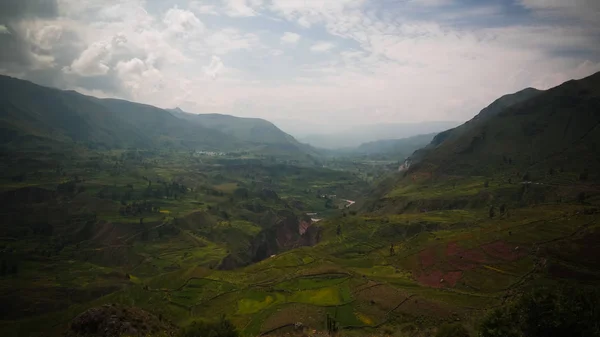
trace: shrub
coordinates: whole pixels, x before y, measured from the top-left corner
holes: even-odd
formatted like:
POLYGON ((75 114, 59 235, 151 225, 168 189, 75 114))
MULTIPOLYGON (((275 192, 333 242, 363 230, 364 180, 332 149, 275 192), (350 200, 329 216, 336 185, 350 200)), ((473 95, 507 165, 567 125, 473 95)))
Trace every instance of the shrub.
POLYGON ((186 328, 181 331, 180 337, 238 337, 239 335, 234 325, 228 320, 223 317, 217 322, 195 322, 186 328))
POLYGON ((454 323, 450 324, 445 324, 441 326, 435 336, 438 337, 470 337, 469 333, 465 327, 462 324, 458 323, 454 323))
POLYGON ((579 337, 600 336, 600 291, 596 289, 580 287, 568 287, 540 288, 521 296, 517 301, 507 306, 497 309, 490 313, 480 326, 479 337, 526 337, 549 336, 566 336, 579 337))

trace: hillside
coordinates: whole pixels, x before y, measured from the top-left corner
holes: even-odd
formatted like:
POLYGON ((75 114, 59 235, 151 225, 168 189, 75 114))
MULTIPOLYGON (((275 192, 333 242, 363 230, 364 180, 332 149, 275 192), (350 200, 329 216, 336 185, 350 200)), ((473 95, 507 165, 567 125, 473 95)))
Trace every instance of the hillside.
POLYGON ((419 135, 411 137, 399 139, 392 139, 380 140, 372 142, 363 143, 357 147, 350 150, 352 152, 362 154, 387 154, 396 156, 400 161, 411 154, 417 149, 424 147, 430 143, 437 134, 438 133, 432 133, 430 134, 419 135))
POLYGON ((183 112, 179 109, 172 109, 171 112, 176 116, 183 119, 197 123, 211 129, 215 129, 242 141, 257 144, 282 144, 299 145, 299 143, 291 136, 280 130, 273 124, 263 119, 255 118, 245 118, 219 114, 195 114, 183 112))
POLYGON ((470 121, 459 127, 437 136, 433 142, 434 146, 414 168, 441 174, 488 174, 500 170, 516 169, 541 174, 550 169, 580 172, 585 169, 593 171, 599 166, 598 147, 600 140, 599 115, 600 73, 578 81, 569 81, 557 87, 541 93, 530 89, 499 99, 470 121))
POLYGON ((419 161, 422 157, 426 156, 428 153, 447 140, 452 141, 460 137, 471 130, 481 125, 507 108, 527 100, 536 96, 541 93, 541 91, 533 88, 527 88, 515 93, 503 96, 492 103, 481 111, 472 119, 463 124, 451 129, 443 131, 436 135, 428 146, 418 150, 411 156, 411 160, 415 162, 419 161))
POLYGON ((224 151, 251 151, 258 154, 296 156, 303 156, 307 154, 317 155, 313 149, 299 142, 267 121, 259 119, 241 118, 224 115, 197 115, 182 113, 175 113, 148 105, 114 99, 100 99, 83 95, 73 91, 63 91, 36 85, 32 83, 0 75, 0 85, 3 89, 0 95, 0 128, 2 132, 0 142, 9 148, 19 148, 26 144, 35 145, 46 145, 50 142, 57 142, 67 146, 74 142, 92 148, 112 149, 117 148, 161 148, 224 151))
POLYGON ((44 144, 47 140, 62 142, 77 142, 91 147, 112 148, 126 148, 130 147, 147 148, 164 147, 179 148, 233 149, 240 145, 238 141, 218 131, 200 126, 192 126, 171 115, 166 111, 151 106, 119 100, 94 98, 71 91, 63 91, 36 85, 32 83, 0 75, 0 85, 3 89, 0 95, 0 118, 3 132, 2 142, 6 145, 21 146, 23 142, 37 141, 44 144))

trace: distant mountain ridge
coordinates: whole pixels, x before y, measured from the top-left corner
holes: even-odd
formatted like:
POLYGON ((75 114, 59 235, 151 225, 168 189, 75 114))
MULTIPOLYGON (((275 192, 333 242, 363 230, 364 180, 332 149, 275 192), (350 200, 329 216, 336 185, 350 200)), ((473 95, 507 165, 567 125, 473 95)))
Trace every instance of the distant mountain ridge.
POLYGON ((94 148, 152 148, 161 147, 177 149, 217 150, 222 151, 251 150, 262 151, 268 154, 302 154, 314 152, 311 148, 299 142, 267 121, 260 119, 241 118, 227 115, 198 115, 188 114, 178 110, 165 110, 149 105, 114 99, 101 99, 80 94, 74 91, 66 91, 40 86, 30 82, 6 76, 0 76, 0 132, 0 144, 11 147, 17 147, 30 143, 41 143, 54 142, 63 143, 76 142, 94 148))
POLYGON ((366 125, 355 127, 345 131, 327 134, 323 133, 318 133, 300 138, 299 140, 313 146, 330 149, 339 149, 353 147, 357 147, 364 143, 372 142, 382 140, 409 138, 415 136, 440 132, 456 126, 460 124, 459 122, 447 121, 439 121, 437 122, 405 123, 394 123, 384 124, 366 125))
POLYGON ((295 138, 281 130, 272 123, 266 120, 258 118, 249 118, 220 114, 195 114, 186 112, 178 108, 167 110, 177 117, 211 129, 217 130, 225 134, 245 142, 256 144, 274 144, 303 147, 295 138))
POLYGON ((404 154, 411 149, 418 149, 425 146, 430 143, 437 134, 438 133, 432 133, 397 139, 387 139, 364 143, 353 149, 355 152, 368 154, 367 153, 377 154, 380 153, 402 153, 404 154))

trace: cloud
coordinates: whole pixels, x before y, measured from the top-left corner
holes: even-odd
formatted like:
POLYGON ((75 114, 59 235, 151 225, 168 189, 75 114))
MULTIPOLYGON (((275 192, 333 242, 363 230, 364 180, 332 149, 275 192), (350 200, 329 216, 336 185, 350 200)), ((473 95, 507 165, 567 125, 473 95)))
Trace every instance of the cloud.
POLYGON ((218 16, 219 14, 217 7, 217 6, 213 5, 203 4, 202 2, 198 1, 191 1, 189 5, 189 8, 194 12, 201 14, 218 16))
POLYGON ((205 38, 201 43, 195 42, 192 48, 195 50, 205 50, 207 49, 216 54, 221 55, 230 53, 234 51, 245 50, 250 50, 260 44, 260 38, 255 34, 249 33, 245 33, 233 28, 227 28, 212 33, 205 37, 205 38))
POLYGON ((223 0, 224 4, 225 2, 226 9, 225 13, 229 16, 234 17, 249 17, 259 15, 253 8, 261 5, 263 1, 253 0, 223 0))
POLYGON ((27 18, 33 18, 33 17, 46 19, 56 17, 58 14, 58 4, 56 0, 4 0, 0 2, 0 22, 12 21, 12 22, 27 18))
POLYGON ((335 45, 329 42, 317 42, 310 47, 310 51, 314 53, 320 53, 327 52, 336 47, 335 46, 335 45))
POLYGON ((299 24, 301 27, 308 28, 315 24, 326 22, 333 18, 343 16, 348 13, 359 9, 367 1, 363 0, 338 0, 334 1, 316 0, 311 1, 299 0, 272 0, 270 9, 287 20, 299 24))
POLYGON ((111 55, 110 46, 104 43, 95 43, 91 45, 68 67, 63 68, 64 71, 68 73, 74 73, 83 76, 97 76, 104 75, 109 71, 110 67, 106 64, 110 59, 111 55))
POLYGON ((127 38, 123 35, 120 34, 113 37, 109 42, 105 41, 101 41, 93 43, 86 48, 77 59, 75 59, 71 65, 63 68, 63 72, 71 74, 76 74, 80 76, 99 76, 106 75, 110 69, 109 63, 113 57, 113 53, 127 43, 127 38))
POLYGON ((143 98, 149 95, 154 95, 164 88, 163 77, 162 73, 157 69, 154 66, 151 59, 144 61, 138 58, 134 58, 127 61, 119 61, 115 67, 117 75, 120 79, 123 86, 128 92, 129 96, 135 99, 143 98))
POLYGON ((4 25, 0 25, 0 34, 11 34, 7 27, 4 25))
POLYGON ((600 29, 593 19, 598 9, 597 1, 517 0, 484 5, 470 1, 442 0, 373 1, 361 0, 191 0, 186 7, 172 5, 177 1, 143 0, 0 0, 0 23, 10 34, 0 33, 0 72, 44 84, 109 97, 120 97, 164 107, 182 106, 196 112, 217 112, 278 119, 337 121, 332 127, 373 122, 368 114, 379 110, 379 122, 434 120, 465 120, 497 97, 530 86, 547 88, 572 78, 580 78, 600 70, 600 29), (517 16, 509 16, 515 4, 522 7, 517 16))
POLYGON ((285 32, 280 39, 281 43, 283 44, 296 45, 299 41, 301 38, 302 37, 298 34, 290 32, 285 32))
POLYGON ((203 23, 197 18, 193 12, 176 8, 170 8, 166 13, 163 19, 163 23, 166 25, 168 34, 172 34, 177 35, 183 37, 188 37, 194 34, 203 32, 205 28, 203 23))
POLYGON ((223 69, 224 65, 221 59, 217 56, 212 55, 211 61, 209 65, 203 68, 205 74, 214 80, 218 77, 219 72, 223 69))
POLYGON ((597 27, 597 24, 600 19, 600 2, 593 0, 572 0, 568 1, 552 0, 516 0, 523 7, 533 11, 535 13, 542 16, 568 19, 583 20, 597 27))

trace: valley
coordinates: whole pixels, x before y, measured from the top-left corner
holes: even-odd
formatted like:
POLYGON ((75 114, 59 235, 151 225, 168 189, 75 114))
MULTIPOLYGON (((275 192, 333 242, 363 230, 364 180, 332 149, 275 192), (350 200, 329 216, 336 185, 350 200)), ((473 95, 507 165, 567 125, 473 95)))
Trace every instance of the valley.
MULTIPOLYGON (((461 126, 437 134, 366 144, 360 150, 334 152, 304 145, 266 121, 221 115, 195 115, 118 100, 104 100, 43 87, 2 76, 12 89, 0 95, 2 127, 0 193, 2 223, 0 227, 0 299, 5 305, 0 313, 0 330, 11 336, 59 336, 85 324, 85 318, 99 308, 128 307, 132 315, 147 317, 134 323, 135 331, 150 331, 157 336, 170 335, 166 330, 192 326, 194 321, 226 318, 242 336, 429 336, 457 323, 471 336, 479 335, 496 311, 513 305, 532 290, 567 284, 582 289, 594 288, 600 279, 597 242, 600 238, 599 133, 600 73, 544 91, 527 90, 502 97, 461 126), (67 112, 81 123, 58 118, 67 112), (29 98, 42 97, 50 106, 29 98)), ((486 337, 502 335, 486 331, 486 337)))

